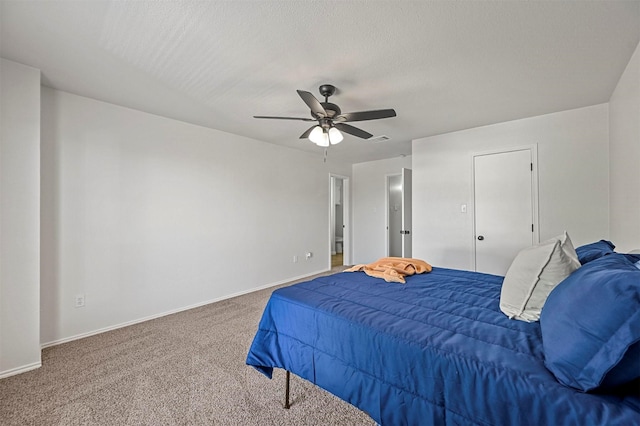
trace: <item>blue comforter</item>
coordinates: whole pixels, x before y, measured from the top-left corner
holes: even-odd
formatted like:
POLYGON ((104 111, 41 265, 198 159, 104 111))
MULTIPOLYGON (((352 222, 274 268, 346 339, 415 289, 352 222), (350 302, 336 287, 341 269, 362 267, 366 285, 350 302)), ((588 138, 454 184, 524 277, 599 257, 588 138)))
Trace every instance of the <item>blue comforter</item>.
POLYGON ((381 425, 471 424, 476 425, 619 425, 640 424, 640 400, 635 389, 619 390, 617 394, 593 394, 581 393, 560 384, 545 367, 539 324, 510 320, 498 310, 502 277, 435 267, 431 273, 408 277, 405 285, 368 277, 362 272, 335 274, 277 290, 271 295, 247 358, 247 363, 270 377, 274 367, 286 369, 312 382, 366 412, 381 425))

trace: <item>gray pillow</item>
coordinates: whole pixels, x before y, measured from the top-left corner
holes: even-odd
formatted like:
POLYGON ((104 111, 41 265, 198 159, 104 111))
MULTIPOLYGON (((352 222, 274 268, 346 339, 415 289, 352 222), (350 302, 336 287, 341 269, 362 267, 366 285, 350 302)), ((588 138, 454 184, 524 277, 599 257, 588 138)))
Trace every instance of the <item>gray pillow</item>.
POLYGON ((510 318, 530 322, 539 320, 541 311, 548 296, 555 287, 559 283, 580 267, 580 263, 575 250, 566 231, 561 235, 553 238, 536 245, 521 250, 513 261, 508 270, 502 285, 500 301, 500 310, 510 318))

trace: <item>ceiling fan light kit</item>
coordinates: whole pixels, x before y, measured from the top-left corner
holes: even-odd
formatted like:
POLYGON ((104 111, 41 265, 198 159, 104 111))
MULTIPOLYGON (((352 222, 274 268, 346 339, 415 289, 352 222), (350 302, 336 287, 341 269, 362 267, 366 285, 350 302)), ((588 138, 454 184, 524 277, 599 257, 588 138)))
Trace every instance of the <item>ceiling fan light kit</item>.
POLYGON ((348 113, 343 114, 338 106, 332 103, 328 102, 328 98, 336 92, 335 86, 328 84, 324 84, 319 87, 320 94, 325 98, 325 102, 319 102, 314 95, 307 91, 297 90, 297 92, 310 109, 312 118, 261 116, 254 116, 254 118, 269 119, 278 119, 308 121, 317 121, 318 123, 305 131, 300 137, 301 140, 307 138, 312 142, 321 147, 326 147, 340 143, 344 138, 341 131, 363 139, 370 139, 373 135, 363 130, 345 123, 348 122, 373 120, 385 118, 396 117, 396 112, 392 109, 377 110, 348 113))
POLYGON ((313 129, 309 135, 308 138, 310 141, 321 147, 326 147, 340 143, 344 138, 340 131, 336 127, 331 127, 328 131, 319 125, 313 127, 313 129))

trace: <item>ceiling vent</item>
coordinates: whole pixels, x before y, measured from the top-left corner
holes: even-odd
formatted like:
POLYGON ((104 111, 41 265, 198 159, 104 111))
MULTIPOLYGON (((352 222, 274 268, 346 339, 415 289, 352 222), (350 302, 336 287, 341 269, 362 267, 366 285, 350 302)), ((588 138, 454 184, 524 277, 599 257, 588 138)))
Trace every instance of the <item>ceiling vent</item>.
POLYGON ((382 135, 378 136, 372 137, 367 140, 369 142, 377 143, 384 142, 391 140, 391 138, 385 135, 382 135))

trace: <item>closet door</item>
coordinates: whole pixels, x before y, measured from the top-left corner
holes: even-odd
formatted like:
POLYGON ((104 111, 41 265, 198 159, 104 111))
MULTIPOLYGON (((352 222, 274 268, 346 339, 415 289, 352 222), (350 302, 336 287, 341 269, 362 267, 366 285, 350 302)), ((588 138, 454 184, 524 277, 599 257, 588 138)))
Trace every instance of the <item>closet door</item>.
POLYGON ((504 275, 517 253, 522 249, 533 244, 535 239, 534 226, 534 181, 532 149, 518 150, 473 156, 474 175, 474 197, 475 261, 476 271, 500 275, 504 275))

